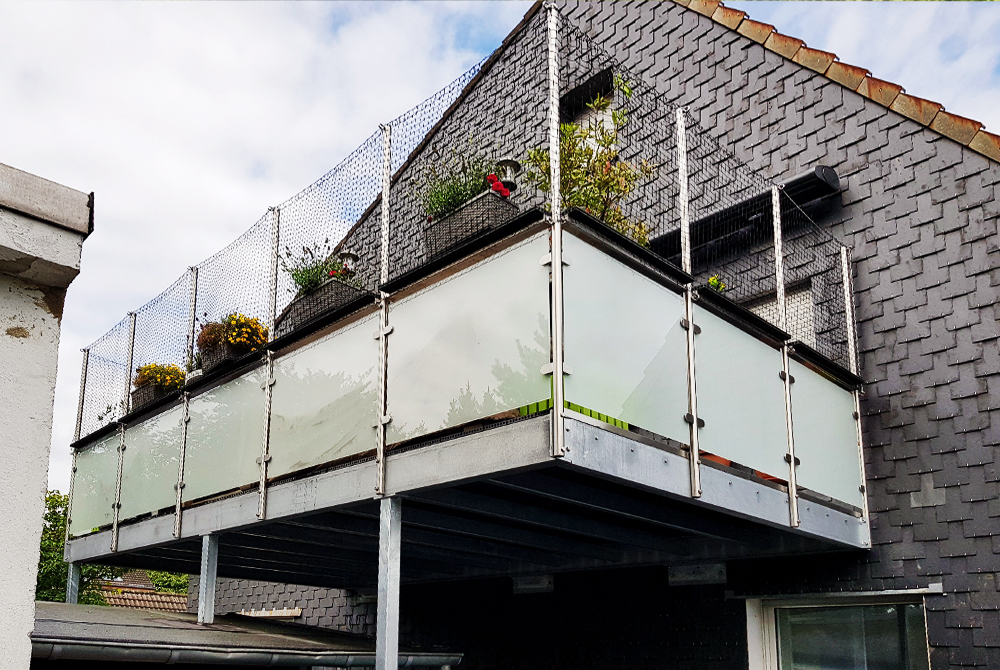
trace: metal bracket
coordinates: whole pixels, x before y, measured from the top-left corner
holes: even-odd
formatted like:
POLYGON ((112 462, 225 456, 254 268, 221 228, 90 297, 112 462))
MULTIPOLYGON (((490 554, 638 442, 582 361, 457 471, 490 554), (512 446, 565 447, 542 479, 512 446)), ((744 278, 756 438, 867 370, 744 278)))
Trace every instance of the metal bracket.
POLYGON ((269 463, 272 459, 272 457, 269 453, 268 455, 260 457, 258 457, 255 461, 256 465, 260 465, 263 463, 269 463))
MULTIPOLYGON (((688 413, 684 415, 684 421, 689 424, 695 424, 695 418, 692 414, 688 413)), ((699 429, 705 427, 705 422, 700 416, 697 420, 697 425, 699 429)))
POLYGON ((373 335, 373 340, 380 340, 381 337, 390 335, 394 330, 394 326, 390 325, 376 331, 373 335))
POLYGON ((787 378, 790 384, 794 384, 795 380, 794 376, 789 374, 787 376, 784 370, 778 372, 779 377, 783 382, 787 378))
POLYGON ((260 388, 263 390, 267 390, 268 387, 275 385, 276 379, 272 376, 268 379, 261 383, 260 388))
MULTIPOLYGON (((548 376, 554 374, 554 363, 550 362, 541 366, 539 371, 541 375, 548 376)), ((563 365, 563 375, 571 375, 573 371, 571 366, 564 362, 563 365)))
POLYGON ((378 428, 381 426, 389 424, 392 420, 392 416, 387 414, 382 416, 380 420, 377 418, 375 423, 371 424, 373 428, 378 428))
MULTIPOLYGON (((550 266, 552 262, 551 257, 551 252, 550 252, 543 255, 539 260, 539 264, 542 266, 550 266)), ((571 260, 563 254, 562 259, 562 266, 571 266, 571 260)))
MULTIPOLYGON (((684 330, 688 330, 690 326, 690 322, 686 318, 682 318, 679 323, 684 330)), ((694 328, 694 335, 700 335, 702 331, 701 327, 695 323, 694 328)))
MULTIPOLYGON (((786 453, 784 457, 785 462, 790 464, 792 460, 792 456, 791 455, 786 453)), ((797 457, 795 457, 794 460, 796 466, 799 466, 801 463, 800 459, 797 457)))

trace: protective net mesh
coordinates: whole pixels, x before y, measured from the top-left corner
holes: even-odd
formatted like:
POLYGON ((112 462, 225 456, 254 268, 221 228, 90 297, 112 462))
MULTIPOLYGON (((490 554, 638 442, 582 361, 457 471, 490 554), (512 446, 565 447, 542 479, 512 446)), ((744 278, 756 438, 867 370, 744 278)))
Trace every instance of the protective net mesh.
MULTIPOLYGON (((561 16, 557 23, 561 172, 563 208, 574 208, 607 225, 610 238, 638 244, 681 269, 680 169, 687 175, 693 277, 701 291, 717 291, 779 327, 771 184, 746 166, 687 113, 561 16), (678 113, 684 118, 684 161, 679 158, 678 113)), ((372 301, 381 283, 384 135, 379 129, 317 182, 270 211, 234 242, 198 266, 193 332, 190 326, 193 274, 187 273, 137 312, 133 364, 129 370, 130 319, 126 318, 91 346, 81 419, 81 435, 88 435, 126 414, 136 368, 153 362, 197 369, 201 363, 194 341, 203 327, 237 313, 260 321, 271 338, 291 333, 337 311, 372 301)), ((551 187, 548 178, 548 33, 545 12, 538 12, 506 44, 429 98, 391 122, 388 279, 395 279, 498 227, 530 208, 548 206, 551 187)), ((849 367, 840 244, 818 226, 784 193, 781 200, 788 333, 843 367, 849 367)))

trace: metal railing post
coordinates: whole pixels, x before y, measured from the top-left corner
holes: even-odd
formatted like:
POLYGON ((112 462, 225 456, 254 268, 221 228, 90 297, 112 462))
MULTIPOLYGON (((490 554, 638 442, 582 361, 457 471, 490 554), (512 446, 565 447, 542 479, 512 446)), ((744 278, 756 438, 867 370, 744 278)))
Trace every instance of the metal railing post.
POLYGON ((259 482, 259 492, 258 509, 256 515, 258 519, 266 519, 267 469, 268 464, 271 459, 269 452, 270 422, 271 417, 272 391, 275 383, 274 374, 274 359, 272 350, 266 350, 265 379, 260 386, 264 392, 264 406, 262 430, 262 438, 261 455, 256 461, 259 466, 260 477, 259 482))
MULTIPOLYGON (((688 413, 685 418, 689 425, 689 473, 691 497, 696 498, 702 496, 702 489, 700 475, 700 449, 699 440, 700 420, 698 416, 695 336, 699 330, 694 321, 694 283, 687 283, 684 294, 686 342, 688 403, 688 413)), ((687 274, 693 274, 689 206, 689 190, 687 160, 685 108, 679 108, 676 113, 676 133, 678 174, 678 204, 680 223, 682 269, 687 274)))
POLYGON ((547 20, 548 112, 548 135, 550 159, 550 212, 552 229, 551 236, 551 286, 552 294, 550 319, 552 328, 552 383, 553 395, 551 456, 556 457, 565 456, 564 379, 564 303, 563 248, 561 185, 559 97, 559 18, 558 9, 554 2, 546 2, 547 20))
MULTIPOLYGON (((83 355, 78 403, 78 409, 73 440, 74 444, 80 440, 82 429, 82 423, 85 399, 89 362, 89 348, 82 349, 83 355)), ((75 482, 75 477, 77 470, 77 455, 79 451, 75 448, 71 448, 72 458, 67 506, 67 518, 65 540, 69 541, 72 516, 73 493, 75 482)))
POLYGON ((195 328, 196 330, 197 304, 198 272, 198 266, 190 266, 189 271, 189 315, 187 333, 187 363, 190 370, 194 370, 194 351, 196 339, 195 328))
POLYGON ((277 316, 277 292, 279 257, 280 231, 280 207, 269 207, 272 217, 272 229, 269 290, 268 333, 268 341, 274 340, 275 323, 277 316))
POLYGON ((126 427, 124 423, 119 423, 119 439, 115 493, 115 499, 112 505, 112 535, 110 551, 114 554, 118 549, 119 519, 120 515, 121 503, 123 469, 124 453, 126 448, 125 437, 126 427))
MULTIPOLYGON (((789 468, 788 483, 789 509, 790 527, 798 527, 800 523, 798 509, 796 468, 798 463, 795 455, 792 407, 791 385, 794 381, 790 372, 789 353, 789 346, 787 340, 781 347, 782 367, 780 374, 784 389, 786 434, 787 438, 787 452, 785 458, 789 468)), ((778 314, 778 324, 781 330, 788 331, 784 274, 782 222, 780 196, 780 188, 774 184, 771 189, 772 213, 776 282, 776 306, 778 314)))
POLYGON ((186 444, 190 419, 189 406, 190 394, 185 391, 182 396, 182 430, 179 456, 177 482, 174 487, 176 492, 175 503, 175 517, 173 535, 175 538, 179 538, 181 534, 182 520, 182 511, 184 480, 185 463, 186 457, 186 444))
POLYGON ((124 397, 122 402, 123 414, 128 414, 131 409, 131 398, 132 372, 134 361, 134 352, 135 338, 136 320, 137 316, 136 312, 129 312, 129 342, 126 373, 126 377, 124 387, 124 397))
MULTIPOLYGON (((391 419, 388 413, 388 390, 387 386, 388 364, 388 336, 392 330, 389 324, 389 295, 379 289, 379 321, 376 336, 379 342, 379 382, 375 423, 376 435, 376 473, 375 492, 377 496, 385 495, 387 426, 391 419)), ((390 196, 391 186, 391 125, 381 124, 383 142, 382 185, 381 204, 380 285, 387 283, 389 278, 390 196)))
MULTIPOLYGON (((859 374, 856 318, 853 294, 851 250, 845 246, 841 246, 841 265, 843 284, 846 329, 849 363, 849 369, 855 376, 859 374)), ((855 388, 854 393, 854 417, 856 425, 859 465, 862 480, 858 487, 862 495, 863 522, 867 524, 869 517, 869 506, 867 494, 865 464, 863 445, 863 434, 860 407, 860 389, 855 388)))

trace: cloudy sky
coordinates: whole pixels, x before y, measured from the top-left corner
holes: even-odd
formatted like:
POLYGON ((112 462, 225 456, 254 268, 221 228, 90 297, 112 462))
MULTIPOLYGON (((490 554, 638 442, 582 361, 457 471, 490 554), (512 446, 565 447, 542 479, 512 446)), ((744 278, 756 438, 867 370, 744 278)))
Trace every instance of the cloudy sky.
MULTIPOLYGON (((49 486, 66 490, 82 348, 157 294, 193 265, 220 249, 254 223, 270 206, 284 201, 330 169, 376 129, 444 86, 495 48, 528 8, 529 3, 186 3, 0 2, 0 161, 78 189, 96 192, 96 231, 85 243, 82 274, 69 289, 63 327, 49 486)), ((1000 3, 731 2, 756 18, 885 78, 1000 132, 1000 3)))

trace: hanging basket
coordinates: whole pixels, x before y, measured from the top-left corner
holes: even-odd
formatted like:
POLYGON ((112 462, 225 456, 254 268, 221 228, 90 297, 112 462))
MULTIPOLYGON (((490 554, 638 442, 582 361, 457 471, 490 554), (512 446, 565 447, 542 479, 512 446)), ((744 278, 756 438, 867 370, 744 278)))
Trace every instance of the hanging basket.
POLYGON ((428 223, 424 231, 425 252, 428 259, 436 257, 466 240, 488 230, 498 227, 513 218, 518 212, 517 206, 493 191, 485 191, 443 218, 428 223))

